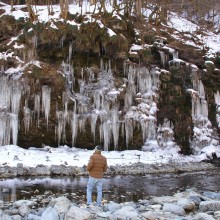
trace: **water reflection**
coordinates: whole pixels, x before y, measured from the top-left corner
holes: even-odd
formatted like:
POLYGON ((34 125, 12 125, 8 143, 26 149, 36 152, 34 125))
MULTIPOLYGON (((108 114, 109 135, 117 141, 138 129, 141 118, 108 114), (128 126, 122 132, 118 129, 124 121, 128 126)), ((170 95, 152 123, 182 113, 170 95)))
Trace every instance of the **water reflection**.
MULTIPOLYGON (((177 175, 173 174, 154 175, 138 176, 122 176, 106 177, 103 184, 103 198, 108 201, 122 202, 129 201, 136 201, 139 199, 144 199, 150 196, 172 195, 174 193, 178 190, 183 190, 187 188, 195 187, 200 191, 220 191, 219 180, 220 182, 220 177, 217 171, 208 172, 190 173, 177 175)), ((10 202, 22 199, 28 199, 35 195, 44 194, 47 190, 57 195, 60 195, 66 193, 73 195, 72 200, 77 203, 85 201, 86 185, 89 177, 85 177, 39 177, 25 178, 3 179, 0 180, 0 200, 6 202, 10 202)))

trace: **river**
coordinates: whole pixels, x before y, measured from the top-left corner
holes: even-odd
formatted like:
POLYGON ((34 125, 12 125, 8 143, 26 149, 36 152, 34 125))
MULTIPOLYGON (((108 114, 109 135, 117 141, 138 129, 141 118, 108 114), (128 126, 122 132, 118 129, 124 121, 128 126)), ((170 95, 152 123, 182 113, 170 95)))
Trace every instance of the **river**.
MULTIPOLYGON (((219 170, 214 171, 210 171, 193 173, 148 175, 142 176, 106 176, 103 185, 103 198, 107 201, 124 202, 129 201, 133 201, 135 202, 140 199, 146 199, 150 196, 172 195, 179 190, 183 190, 194 187, 200 192, 209 191, 220 191, 219 181, 220 182, 219 170)), ((77 203, 85 202, 86 186, 88 180, 88 176, 68 177, 38 177, 20 178, 0 179, 0 199, 4 202, 13 202, 22 199, 29 199, 34 196, 47 193, 52 193, 58 195, 68 194, 71 200, 77 203)))

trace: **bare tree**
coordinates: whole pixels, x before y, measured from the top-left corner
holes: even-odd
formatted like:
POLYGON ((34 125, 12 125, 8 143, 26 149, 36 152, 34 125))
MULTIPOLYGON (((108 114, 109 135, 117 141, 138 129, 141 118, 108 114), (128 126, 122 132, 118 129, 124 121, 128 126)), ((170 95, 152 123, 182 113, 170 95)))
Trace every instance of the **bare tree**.
POLYGON ((136 16, 137 15, 139 18, 142 14, 142 1, 140 0, 136 0, 135 5, 136 16))
POLYGON ((33 3, 32 0, 26 0, 26 3, 28 10, 30 22, 31 20, 32 22, 36 20, 37 18, 37 17, 32 8, 33 3))
POLYGON ((48 13, 49 15, 53 13, 53 9, 52 5, 53 1, 51 0, 46 0, 47 7, 48 9, 48 13))
POLYGON ((68 0, 60 0, 60 17, 64 19, 65 20, 67 20, 69 7, 69 3, 68 0))

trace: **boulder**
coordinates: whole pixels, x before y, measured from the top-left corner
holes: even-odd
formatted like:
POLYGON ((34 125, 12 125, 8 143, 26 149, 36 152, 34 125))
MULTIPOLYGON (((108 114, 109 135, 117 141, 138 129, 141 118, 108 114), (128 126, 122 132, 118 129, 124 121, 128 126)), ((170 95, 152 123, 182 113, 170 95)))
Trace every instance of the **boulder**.
POLYGON ((180 206, 172 203, 165 203, 163 206, 163 211, 166 212, 170 212, 176 215, 183 216, 187 215, 186 214, 185 210, 180 206))
POLYGON ((64 220, 87 220, 91 219, 92 216, 90 212, 86 210, 82 209, 81 209, 78 207, 74 205, 72 205, 68 211, 66 215, 64 220))
POLYGON ((138 218, 138 214, 136 210, 137 209, 132 208, 134 207, 129 206, 125 206, 120 209, 114 212, 112 216, 109 217, 110 220, 117 220, 115 219, 125 220, 129 219, 130 220, 137 220, 138 218))
POLYGON ((200 202, 199 206, 199 210, 202 212, 213 211, 220 211, 220 201, 216 201, 212 200, 213 201, 204 201, 200 202))

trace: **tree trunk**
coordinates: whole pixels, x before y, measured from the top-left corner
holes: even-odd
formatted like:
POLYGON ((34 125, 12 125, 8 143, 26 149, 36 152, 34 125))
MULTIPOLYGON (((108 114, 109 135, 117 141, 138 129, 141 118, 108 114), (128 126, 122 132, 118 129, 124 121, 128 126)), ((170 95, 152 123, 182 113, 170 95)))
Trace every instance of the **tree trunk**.
POLYGON ((68 15, 68 11, 69 7, 68 0, 60 0, 60 17, 64 19, 65 20, 67 20, 68 15))
POLYGON ((142 13, 141 8, 142 10, 142 1, 140 0, 136 0, 135 6, 136 10, 136 15, 139 17, 141 17, 142 13))
POLYGON ((36 20, 37 18, 37 17, 34 12, 32 8, 32 0, 26 0, 26 4, 28 9, 29 17, 30 21, 32 22, 36 20))

